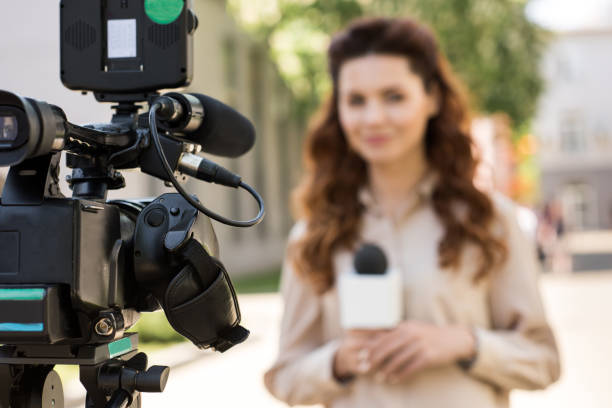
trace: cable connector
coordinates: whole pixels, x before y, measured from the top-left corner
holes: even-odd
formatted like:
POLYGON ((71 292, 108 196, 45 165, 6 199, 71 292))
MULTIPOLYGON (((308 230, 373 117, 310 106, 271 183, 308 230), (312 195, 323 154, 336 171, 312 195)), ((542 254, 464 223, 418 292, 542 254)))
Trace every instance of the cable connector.
POLYGON ((189 153, 184 153, 179 160, 178 167, 179 171, 201 180, 235 188, 239 187, 242 181, 240 176, 233 173, 219 165, 203 157, 189 153))
POLYGON ((265 214, 264 202, 262 198, 255 189, 240 180, 239 176, 235 175, 224 169, 220 171, 221 167, 213 163, 212 172, 205 169, 212 167, 205 164, 201 171, 200 168, 202 158, 189 153, 181 155, 182 164, 176 165, 180 169, 182 166, 183 171, 198 178, 205 177, 214 182, 224 182, 225 185, 243 188, 257 201, 259 207, 259 211, 256 217, 247 221, 239 221, 226 218, 208 209, 195 199, 191 197, 175 178, 174 171, 170 166, 164 152, 157 129, 156 111, 160 108, 160 104, 154 103, 151 107, 148 115, 150 124, 153 124, 150 128, 152 139, 163 168, 165 171, 169 181, 187 202, 199 211, 210 218, 227 225, 237 227, 251 227, 261 222, 265 214))
POLYGON ((181 104, 176 99, 166 96, 161 96, 156 99, 154 103, 159 106, 157 113, 160 119, 168 121, 173 121, 177 119, 182 116, 184 110, 181 104))

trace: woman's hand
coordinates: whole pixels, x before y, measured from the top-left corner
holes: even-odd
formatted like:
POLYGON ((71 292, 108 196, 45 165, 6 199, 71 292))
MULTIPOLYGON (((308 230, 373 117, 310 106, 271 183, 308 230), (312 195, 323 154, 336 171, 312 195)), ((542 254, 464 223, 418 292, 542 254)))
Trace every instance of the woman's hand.
POLYGON ((366 374, 370 369, 370 346, 386 332, 378 330, 348 330, 343 340, 335 354, 333 366, 334 376, 340 380, 347 379, 359 374, 366 374))
POLYGON ((473 357, 476 351, 475 339, 468 327, 456 326, 448 326, 442 327, 427 323, 415 321, 406 321, 401 323, 394 329, 379 336, 373 341, 369 343, 369 368, 379 378, 389 383, 399 383, 418 371, 427 368, 451 364, 461 360, 467 360, 473 357))

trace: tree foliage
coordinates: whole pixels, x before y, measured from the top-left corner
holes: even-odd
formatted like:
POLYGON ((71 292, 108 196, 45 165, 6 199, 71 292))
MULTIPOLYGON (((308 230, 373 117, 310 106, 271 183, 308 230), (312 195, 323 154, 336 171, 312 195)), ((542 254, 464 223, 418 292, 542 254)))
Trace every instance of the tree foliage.
POLYGON ((230 0, 230 7, 240 16, 252 33, 270 45, 271 56, 276 60, 285 79, 296 95, 300 113, 307 117, 329 90, 325 52, 331 36, 354 18, 371 15, 402 16, 413 16, 433 27, 438 36, 443 51, 459 76, 465 83, 470 91, 475 109, 483 113, 506 111, 518 126, 527 122, 534 112, 536 99, 542 89, 542 82, 538 69, 539 58, 544 44, 545 34, 525 17, 525 1, 517 0, 230 0), (249 15, 244 14, 248 7, 249 15))

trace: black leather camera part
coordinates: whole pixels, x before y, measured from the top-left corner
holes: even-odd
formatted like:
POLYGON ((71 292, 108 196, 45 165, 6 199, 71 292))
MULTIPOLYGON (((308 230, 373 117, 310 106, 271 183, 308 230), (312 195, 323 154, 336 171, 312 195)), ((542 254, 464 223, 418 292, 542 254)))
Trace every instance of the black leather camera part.
POLYGON ((161 196, 143 209, 137 221, 134 237, 134 268, 136 280, 139 286, 147 288, 162 306, 169 322, 175 330, 201 348, 211 347, 219 351, 224 351, 246 339, 250 332, 240 326, 240 312, 236 295, 229 276, 220 261, 213 257, 218 254, 217 240, 205 239, 212 229, 207 218, 195 210, 179 194, 169 193, 161 196))

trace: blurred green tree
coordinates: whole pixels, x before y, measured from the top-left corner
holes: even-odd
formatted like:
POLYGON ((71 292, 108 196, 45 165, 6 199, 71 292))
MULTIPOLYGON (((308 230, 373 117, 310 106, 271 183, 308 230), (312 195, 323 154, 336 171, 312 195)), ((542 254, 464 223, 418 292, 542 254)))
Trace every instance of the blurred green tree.
POLYGON ((374 15, 397 16, 413 16, 433 27, 437 34, 442 48, 457 73, 470 90, 473 107, 480 113, 507 112, 517 127, 526 124, 534 113, 536 100, 542 88, 542 80, 539 74, 538 65, 547 34, 527 19, 524 12, 526 0, 229 0, 228 5, 252 33, 269 44, 272 58, 276 60, 283 76, 297 98, 297 113, 306 118, 318 105, 330 88, 325 55, 330 36, 354 18, 374 15))

